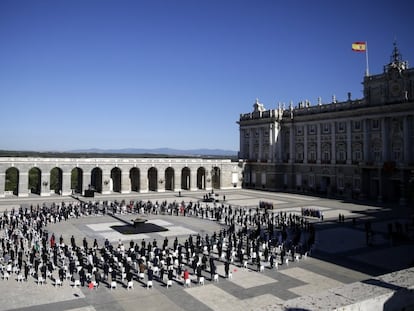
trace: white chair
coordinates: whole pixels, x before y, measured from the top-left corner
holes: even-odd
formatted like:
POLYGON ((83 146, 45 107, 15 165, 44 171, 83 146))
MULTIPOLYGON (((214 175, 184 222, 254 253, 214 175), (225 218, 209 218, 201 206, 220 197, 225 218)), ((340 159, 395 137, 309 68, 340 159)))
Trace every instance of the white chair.
POLYGON ((39 276, 37 282, 38 285, 42 284, 43 285, 45 283, 45 279, 43 277, 39 276))
POLYGON ((188 287, 191 287, 191 279, 189 278, 185 280, 185 284, 184 285, 188 287))
POLYGON ((167 288, 172 286, 172 280, 167 280, 167 285, 166 286, 167 288))
POLYGON ((133 281, 128 281, 127 288, 127 290, 132 289, 134 288, 133 283, 133 281))
POLYGON ((232 272, 229 272, 228 277, 228 279, 232 279, 232 272))
POLYGON ((198 284, 200 285, 204 285, 205 279, 202 275, 200 278, 199 276, 198 284))
POLYGON ((55 287, 58 286, 62 286, 62 282, 58 277, 55 281, 55 285, 54 283, 55 287))
POLYGON ((10 274, 6 271, 5 273, 4 271, 3 278, 3 279, 7 279, 8 280, 10 276, 10 274))
POLYGON ((117 285, 116 281, 112 281, 110 285, 110 289, 113 290, 111 289, 116 289, 117 285))
POLYGON ((274 264, 276 270, 278 270, 278 264, 279 266, 278 262, 275 262, 275 266, 274 264))
POLYGON ((264 265, 260 265, 259 271, 262 272, 264 272, 264 265))
POLYGON ((308 256, 308 252, 305 252, 304 257, 306 260, 308 256))
POLYGON ((147 287, 145 288, 149 289, 151 287, 152 289, 153 285, 153 281, 147 281, 147 287))
POLYGON ((18 282, 22 282, 24 280, 24 276, 22 274, 18 274, 17 276, 17 280, 18 282))
POLYGON ((73 288, 74 287, 76 287, 81 285, 80 280, 74 280, 73 288))
POLYGON ((139 273, 139 279, 144 279, 145 278, 145 274, 143 273, 139 273))
POLYGON ((287 266, 289 266, 289 258, 285 258, 287 259, 285 261, 287 266))
POLYGON ((248 264, 247 260, 244 260, 243 263, 243 267, 246 271, 248 268, 248 264))
POLYGON ((218 283, 219 281, 219 276, 216 272, 216 274, 214 274, 213 279, 213 281, 218 283))
POLYGON ((67 270, 66 275, 66 280, 70 280, 72 278, 72 274, 70 274, 67 270))

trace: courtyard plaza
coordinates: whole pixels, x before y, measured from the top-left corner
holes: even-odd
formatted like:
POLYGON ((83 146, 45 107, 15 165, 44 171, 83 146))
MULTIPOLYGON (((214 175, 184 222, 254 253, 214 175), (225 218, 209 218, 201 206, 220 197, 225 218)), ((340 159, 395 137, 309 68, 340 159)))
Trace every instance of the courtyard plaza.
MULTIPOLYGON (((224 260, 216 258, 218 280, 210 280, 209 273, 205 273, 205 283, 201 284, 191 269, 187 267, 190 272, 191 286, 185 287, 182 279, 174 278, 171 286, 154 278, 153 286, 148 289, 146 277, 142 280, 133 279, 133 289, 127 289, 127 283, 118 282, 118 286, 114 289, 104 282, 96 289, 74 285, 69 281, 64 281, 62 287, 54 286, 54 281, 48 279, 44 285, 38 285, 36 279, 30 276, 26 282, 18 282, 13 274, 7 279, 0 279, 0 310, 74 310, 78 311, 99 310, 284 310, 292 309, 311 310, 352 310, 352 306, 357 306, 363 310, 373 310, 385 302, 398 304, 404 301, 413 308, 414 271, 413 266, 414 256, 412 208, 387 205, 369 205, 298 194, 237 189, 233 190, 216 190, 212 197, 219 201, 215 204, 255 210, 262 201, 273 205, 270 213, 284 212, 300 216, 303 211, 317 211, 321 217, 305 217, 316 229, 315 242, 310 252, 291 261, 277 264, 277 268, 270 268, 269 262, 263 261, 264 269, 260 272, 250 260, 245 268, 236 261, 230 264, 231 278, 227 277, 224 268, 224 260), (392 241, 389 236, 389 224, 401 223, 407 236, 412 239, 404 241, 392 241), (366 227, 368 221, 371 225, 372 234, 367 241, 366 227), (392 302, 397 294, 401 296, 392 302)), ((181 244, 191 235, 211 235, 227 227, 222 223, 198 216, 179 216, 159 214, 138 215, 129 213, 120 213, 115 216, 100 213, 49 224, 44 228, 58 240, 61 234, 67 244, 73 235, 79 245, 85 237, 91 246, 95 238, 101 248, 106 239, 115 246, 121 243, 128 245, 131 240, 139 244, 144 239, 147 243, 157 239, 159 246, 167 237, 170 248, 176 236, 181 244), (125 234, 113 228, 130 223, 138 216, 146 219, 148 224, 166 229, 161 231, 125 234)), ((199 202, 203 206, 213 206, 213 202, 202 202, 208 191, 183 191, 179 192, 102 195, 96 194, 94 198, 50 197, 7 198, 0 200, 0 212, 44 204, 82 201, 111 202, 131 201, 172 202, 199 202)))

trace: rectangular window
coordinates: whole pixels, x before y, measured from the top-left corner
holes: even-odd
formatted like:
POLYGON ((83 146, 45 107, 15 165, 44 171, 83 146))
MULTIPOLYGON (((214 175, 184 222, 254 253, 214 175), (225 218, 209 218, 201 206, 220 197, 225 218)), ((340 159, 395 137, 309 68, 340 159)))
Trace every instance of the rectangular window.
POLYGON ((358 121, 353 121, 353 129, 357 131, 360 131, 361 129, 361 121, 357 120, 358 121))
POLYGON ((342 133, 345 132, 345 123, 343 122, 339 122, 338 125, 338 132, 342 133))
POLYGON ((312 124, 308 126, 308 133, 312 135, 316 133, 316 126, 313 124, 312 124))
POLYGON ((330 124, 328 123, 324 123, 323 126, 323 133, 328 134, 330 131, 330 124))
POLYGON ((303 135, 303 127, 301 126, 297 126, 296 129, 296 135, 300 135, 299 136, 303 135))
POLYGON ((379 129, 379 120, 375 119, 377 120, 371 120, 372 129, 377 129, 375 130, 379 129))

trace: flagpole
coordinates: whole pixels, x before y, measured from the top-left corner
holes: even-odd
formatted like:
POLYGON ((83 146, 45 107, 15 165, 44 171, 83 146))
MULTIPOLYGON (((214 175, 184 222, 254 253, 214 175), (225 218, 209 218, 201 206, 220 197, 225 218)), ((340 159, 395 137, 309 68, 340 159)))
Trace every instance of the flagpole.
POLYGON ((365 48, 366 60, 366 75, 368 78, 369 74, 369 70, 368 55, 368 45, 366 40, 365 44, 366 50, 365 48))

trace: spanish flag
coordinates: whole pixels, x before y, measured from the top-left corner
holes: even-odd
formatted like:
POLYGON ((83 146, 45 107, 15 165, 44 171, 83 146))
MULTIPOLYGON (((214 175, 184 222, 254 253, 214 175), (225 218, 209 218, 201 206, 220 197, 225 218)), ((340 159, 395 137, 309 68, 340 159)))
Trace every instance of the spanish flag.
POLYGON ((353 43, 352 44, 352 50, 358 52, 365 52, 366 50, 366 42, 355 42, 353 43))

